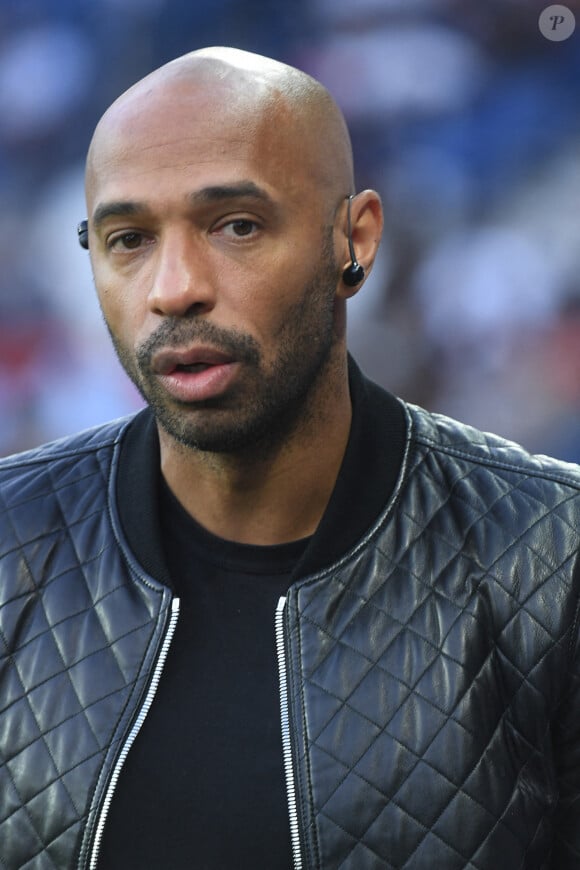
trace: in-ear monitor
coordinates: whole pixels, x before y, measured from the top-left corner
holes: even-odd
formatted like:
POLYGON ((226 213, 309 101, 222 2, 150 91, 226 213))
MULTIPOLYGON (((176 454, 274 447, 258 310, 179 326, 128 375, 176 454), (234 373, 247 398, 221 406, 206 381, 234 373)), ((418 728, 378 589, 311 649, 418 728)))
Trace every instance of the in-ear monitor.
POLYGON ((362 282, 365 274, 364 269, 358 262, 355 253, 352 239, 351 218, 351 202, 354 196, 348 195, 347 220, 348 242, 349 252, 351 259, 351 263, 343 272, 342 276, 344 283, 348 286, 353 287, 362 282))

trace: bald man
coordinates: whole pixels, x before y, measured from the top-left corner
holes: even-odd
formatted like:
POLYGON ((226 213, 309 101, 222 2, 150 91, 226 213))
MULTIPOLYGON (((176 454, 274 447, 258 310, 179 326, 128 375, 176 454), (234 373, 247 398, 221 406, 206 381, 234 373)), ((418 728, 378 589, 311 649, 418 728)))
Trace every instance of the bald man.
POLYGON ((275 61, 232 49, 212 48, 185 55, 154 72, 121 96, 99 121, 89 150, 86 175, 87 219, 78 227, 81 244, 88 249, 102 311, 120 360, 147 402, 143 412, 0 462, 0 772, 0 868, 25 868, 348 870, 390 869, 563 870, 580 867, 579 468, 530 455, 516 445, 404 403, 367 380, 346 351, 346 306, 372 268, 382 229, 381 203, 375 191, 355 191, 349 138, 342 115, 324 88, 306 75, 275 61))

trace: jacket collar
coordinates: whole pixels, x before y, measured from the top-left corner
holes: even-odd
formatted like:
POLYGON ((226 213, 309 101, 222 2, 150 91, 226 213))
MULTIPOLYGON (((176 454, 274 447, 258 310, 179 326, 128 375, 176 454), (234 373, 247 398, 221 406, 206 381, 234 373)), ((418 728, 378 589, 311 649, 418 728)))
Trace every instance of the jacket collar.
MULTIPOLYGON (((351 429, 344 457, 332 495, 320 523, 295 571, 295 579, 316 573, 339 559, 360 540, 382 511, 393 493, 401 470, 406 442, 406 425, 403 405, 393 396, 366 378, 353 360, 349 357, 349 380, 353 411, 351 429)), ((165 559, 158 518, 160 474, 159 445, 155 421, 151 410, 145 409, 136 416, 128 428, 121 447, 116 488, 121 522, 131 548, 138 561, 150 575, 170 586, 171 582, 165 559)))

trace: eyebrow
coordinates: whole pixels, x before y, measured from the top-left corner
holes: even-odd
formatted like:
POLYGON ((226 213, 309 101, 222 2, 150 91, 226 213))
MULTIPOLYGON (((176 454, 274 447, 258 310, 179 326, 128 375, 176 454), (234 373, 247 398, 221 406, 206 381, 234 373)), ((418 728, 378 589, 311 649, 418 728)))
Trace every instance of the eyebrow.
MULTIPOLYGON (((262 188, 250 181, 244 181, 239 183, 228 185, 213 185, 205 187, 189 195, 188 199, 194 204, 200 204, 226 201, 241 198, 250 198, 259 200, 273 207, 274 202, 269 194, 262 188)), ((92 220, 93 226, 96 230, 110 217, 123 217, 146 213, 151 211, 146 203, 132 200, 123 200, 100 203, 95 209, 92 220)))
POLYGON ((149 211, 147 204, 136 201, 111 201, 113 202, 103 203, 97 206, 93 214, 92 220, 93 226, 96 230, 108 217, 120 216, 123 217, 142 213, 149 211))
POLYGON ((240 198, 251 198, 260 200, 270 205, 274 204, 272 199, 266 191, 251 181, 243 181, 235 184, 229 184, 208 186, 191 194, 189 198, 193 203, 207 203, 240 198))

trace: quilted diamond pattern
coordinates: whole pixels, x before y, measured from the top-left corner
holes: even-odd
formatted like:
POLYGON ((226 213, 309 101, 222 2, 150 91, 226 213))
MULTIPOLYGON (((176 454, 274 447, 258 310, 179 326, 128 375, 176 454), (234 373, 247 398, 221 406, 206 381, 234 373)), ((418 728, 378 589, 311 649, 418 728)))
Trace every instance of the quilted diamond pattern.
POLYGON ((307 867, 353 870, 386 868, 499 870, 503 868, 580 867, 579 823, 559 827, 557 808, 580 803, 578 665, 572 650, 577 638, 578 577, 572 574, 580 543, 580 470, 550 460, 528 457, 514 445, 412 409, 413 438, 399 492, 365 543, 339 565, 291 590, 287 603, 291 690, 295 707, 295 750, 300 792, 310 795, 301 819, 307 867), (557 782, 557 731, 565 731, 569 753, 559 763, 568 777, 557 782), (558 838, 559 864, 547 864, 554 829, 558 838))
MULTIPOLYGON (((306 867, 369 870, 382 868, 571 870, 580 866, 580 695, 578 611, 579 471, 560 463, 527 457, 511 444, 414 410, 412 443, 396 497, 364 541, 338 564, 290 590, 287 612, 295 765, 306 867)), ((126 563, 114 535, 121 534, 106 502, 121 424, 0 463, 0 868, 38 870, 68 867, 73 854, 84 868, 105 779, 145 689, 163 634, 170 593, 126 563)))
POLYGON ((2 689, 0 700, 0 867, 14 870, 70 867, 70 856, 79 854, 81 839, 93 802, 98 803, 97 781, 108 753, 115 752, 128 726, 127 717, 141 693, 162 628, 166 602, 161 591, 132 578, 115 542, 106 500, 111 462, 119 425, 100 430, 98 450, 90 434, 0 464, 0 674, 2 689), (37 566, 33 576, 29 564, 37 566))

